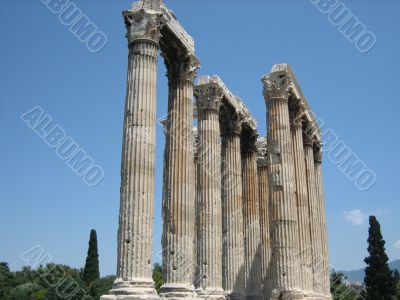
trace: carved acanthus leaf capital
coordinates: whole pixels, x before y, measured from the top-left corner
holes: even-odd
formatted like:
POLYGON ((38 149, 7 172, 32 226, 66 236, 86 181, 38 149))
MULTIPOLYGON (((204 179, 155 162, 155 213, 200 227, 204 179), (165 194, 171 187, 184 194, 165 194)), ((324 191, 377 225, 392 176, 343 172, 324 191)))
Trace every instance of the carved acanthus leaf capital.
POLYGON ((222 110, 220 114, 221 134, 222 136, 231 135, 240 135, 242 130, 243 116, 238 113, 240 112, 234 111, 235 112, 230 112, 225 109, 220 109, 222 110))
POLYGON ((314 142, 315 138, 312 132, 311 131, 303 130, 303 144, 306 146, 313 147, 314 142))
POLYGON ((161 14, 156 12, 142 9, 135 11, 124 11, 123 15, 127 29, 127 36, 129 46, 136 41, 141 40, 145 40, 153 42, 158 44, 161 36, 160 31, 162 26, 161 21, 161 14))
POLYGON ((200 62, 196 56, 190 53, 180 54, 163 54, 164 59, 167 70, 167 76, 170 82, 174 80, 184 80, 193 81, 196 76, 197 70, 200 66, 200 62))
POLYGON ((264 96, 267 103, 274 100, 288 100, 291 87, 291 82, 292 80, 289 74, 283 73, 284 74, 276 75, 265 76, 261 79, 264 85, 264 96))
POLYGON ((305 106, 301 103, 299 99, 295 99, 297 100, 289 101, 289 117, 291 126, 298 127, 302 128, 305 117, 305 106))
POLYGON ((163 1, 161 0, 144 0, 143 3, 143 8, 152 10, 156 11, 160 11, 161 6, 163 5, 163 1))
POLYGON ((258 150, 257 145, 257 141, 258 135, 257 131, 251 130, 242 130, 241 143, 241 153, 245 155, 249 153, 257 153, 258 150))
POLYGON ((213 111, 217 113, 218 113, 221 105, 221 101, 223 97, 223 93, 222 89, 218 86, 214 84, 207 84, 209 85, 204 85, 195 87, 195 95, 197 102, 197 108, 199 112, 204 110, 209 111, 213 111))

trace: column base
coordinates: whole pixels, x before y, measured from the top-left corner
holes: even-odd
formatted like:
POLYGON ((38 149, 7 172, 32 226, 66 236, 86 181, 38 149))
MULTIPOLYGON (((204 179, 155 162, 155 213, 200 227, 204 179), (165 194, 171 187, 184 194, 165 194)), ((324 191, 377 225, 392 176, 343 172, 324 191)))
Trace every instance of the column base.
POLYGON ((332 298, 331 297, 320 294, 315 293, 311 292, 310 292, 303 294, 305 295, 304 299, 307 300, 332 300, 332 298))
POLYGON ((307 300, 318 300, 321 299, 312 294, 307 294, 304 299, 307 300))
POLYGON ((247 300, 263 300, 263 297, 260 295, 249 295, 251 296, 247 296, 246 299, 247 300))
POLYGON ((112 290, 109 291, 109 295, 105 295, 101 296, 100 300, 159 300, 160 298, 157 293, 154 287, 154 284, 152 280, 142 279, 135 279, 128 281, 124 281, 121 279, 117 279, 114 283, 112 290))
POLYGON ((196 292, 198 296, 198 298, 202 299, 219 300, 224 300, 226 299, 224 291, 222 288, 207 288, 205 289, 196 289, 196 292))
POLYGON ((302 291, 292 290, 294 291, 283 291, 273 290, 271 296, 270 300, 302 300, 307 299, 302 291))
POLYGON ((170 299, 193 299, 198 298, 193 285, 189 285, 169 284, 165 284, 161 286, 160 291, 160 296, 161 298, 170 299))
POLYGON ((232 292, 230 293, 226 293, 225 296, 227 300, 247 300, 247 298, 245 294, 243 293, 232 292))
POLYGON ((322 294, 308 293, 310 294, 306 294, 305 300, 332 300, 332 297, 330 296, 322 295, 322 294))
POLYGON ((319 299, 317 294, 311 291, 307 292, 305 292, 304 295, 304 299, 307 300, 317 300, 319 299))

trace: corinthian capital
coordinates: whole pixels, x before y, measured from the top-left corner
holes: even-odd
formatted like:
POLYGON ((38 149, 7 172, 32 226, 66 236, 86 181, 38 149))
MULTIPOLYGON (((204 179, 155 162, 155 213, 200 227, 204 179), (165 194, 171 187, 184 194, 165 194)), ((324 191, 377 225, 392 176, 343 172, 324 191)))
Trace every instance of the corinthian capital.
POLYGON ((221 108, 220 112, 221 136, 235 135, 239 136, 241 133, 242 129, 243 117, 236 111, 230 107, 223 105, 221 108))
POLYGON ((278 73, 280 74, 275 73, 262 77, 262 81, 264 86, 264 96, 267 103, 274 100, 283 100, 288 101, 291 84, 291 79, 290 75, 285 72, 278 73))
POLYGON ((289 102, 289 117, 291 126, 296 127, 300 127, 300 129, 303 125, 304 120, 305 116, 305 108, 303 104, 297 99, 296 100, 290 101, 289 102))
POLYGON ((246 128, 242 130, 241 143, 241 151, 243 155, 246 155, 250 153, 257 153, 258 150, 257 145, 257 141, 258 135, 257 131, 253 130, 250 129, 250 128, 246 128))
POLYGON ((124 11, 123 15, 127 29, 127 36, 129 46, 136 41, 143 40, 150 41, 158 44, 160 39, 160 28, 162 27, 160 19, 162 14, 151 10, 147 10, 141 9, 140 10, 128 11, 124 11))
POLYGON ((215 84, 206 84, 208 85, 195 86, 195 95, 197 102, 197 106, 199 113, 202 111, 213 111, 217 113, 219 112, 219 110, 223 96, 223 92, 219 86, 215 84))
POLYGON ((139 6, 141 4, 143 8, 145 9, 149 9, 155 11, 160 11, 162 4, 163 6, 163 1, 161 0, 143 0, 142 3, 139 2, 139 6))
POLYGON ((310 131, 303 130, 303 142, 304 146, 313 147, 314 141, 314 136, 312 132, 310 131))
POLYGON ((168 53, 163 53, 165 63, 167 70, 167 76, 170 82, 179 79, 184 80, 193 81, 196 75, 197 70, 200 66, 200 63, 196 56, 190 53, 175 53, 178 52, 173 49, 168 53))

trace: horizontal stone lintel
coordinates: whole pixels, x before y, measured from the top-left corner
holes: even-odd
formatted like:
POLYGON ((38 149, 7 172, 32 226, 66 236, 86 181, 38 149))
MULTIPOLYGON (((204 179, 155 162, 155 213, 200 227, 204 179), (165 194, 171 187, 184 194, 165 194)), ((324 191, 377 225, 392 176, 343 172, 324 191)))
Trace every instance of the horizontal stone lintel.
POLYGON ((246 123, 252 130, 257 131, 257 123, 255 119, 250 112, 240 97, 236 96, 229 90, 221 79, 216 75, 211 76, 203 76, 199 78, 197 84, 194 86, 198 87, 208 85, 217 85, 221 90, 223 94, 225 100, 227 100, 230 105, 244 118, 244 123, 246 123))

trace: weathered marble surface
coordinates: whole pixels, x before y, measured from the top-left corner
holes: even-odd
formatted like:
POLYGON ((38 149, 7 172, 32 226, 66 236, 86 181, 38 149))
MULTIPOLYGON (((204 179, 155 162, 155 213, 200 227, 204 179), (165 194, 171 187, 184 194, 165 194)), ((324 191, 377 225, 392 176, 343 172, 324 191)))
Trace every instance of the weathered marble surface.
POLYGON ((195 54, 194 42, 162 0, 141 0, 134 3, 131 10, 123 12, 127 33, 129 54, 122 151, 117 280, 108 295, 102 296, 101 300, 173 299, 211 298, 215 300, 232 299, 303 299, 314 300, 331 299, 329 283, 329 263, 322 172, 322 153, 321 134, 315 117, 290 66, 286 64, 275 65, 269 74, 263 77, 264 96, 268 111, 267 137, 258 139, 257 123, 242 100, 231 92, 218 76, 203 76, 194 84, 200 63, 195 54), (163 199, 163 283, 159 296, 155 291, 152 276, 152 240, 154 205, 157 59, 160 51, 167 70, 169 90, 167 118, 162 122, 165 132, 163 199), (194 118, 199 125, 193 128, 194 118))

